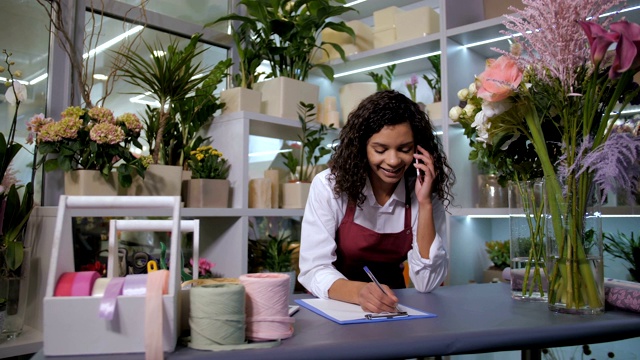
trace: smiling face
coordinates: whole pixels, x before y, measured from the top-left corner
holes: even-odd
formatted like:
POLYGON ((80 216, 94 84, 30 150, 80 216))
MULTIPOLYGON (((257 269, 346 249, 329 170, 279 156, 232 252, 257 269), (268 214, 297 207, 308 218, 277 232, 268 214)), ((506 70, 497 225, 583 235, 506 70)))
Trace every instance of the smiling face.
POLYGON ((395 185, 401 180, 406 170, 411 166, 415 149, 413 133, 409 123, 406 122, 401 124, 384 126, 380 131, 372 136, 367 143, 367 156, 370 168, 370 178, 373 188, 386 191, 395 189, 395 185))

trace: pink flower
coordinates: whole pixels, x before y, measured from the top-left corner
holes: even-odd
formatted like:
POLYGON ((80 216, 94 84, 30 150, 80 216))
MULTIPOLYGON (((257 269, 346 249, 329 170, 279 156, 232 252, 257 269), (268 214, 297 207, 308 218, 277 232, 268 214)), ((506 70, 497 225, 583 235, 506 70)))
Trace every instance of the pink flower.
POLYGON ((477 77, 481 84, 478 90, 477 96, 487 101, 493 102, 503 100, 513 94, 520 83, 522 79, 522 72, 518 67, 515 61, 505 56, 502 56, 497 59, 491 59, 487 60, 486 70, 477 77))
POLYGON ((618 41, 619 34, 606 31, 602 26, 594 22, 578 21, 586 35, 590 45, 592 62, 597 65, 601 62, 609 47, 613 43, 618 41))
MULTIPOLYGON (((208 260, 202 258, 200 259, 199 260, 199 274, 204 276, 208 274, 213 267, 215 267, 215 264, 208 261, 208 260)), ((193 268, 193 258, 191 258, 190 260, 190 264, 193 268)))
POLYGON ((44 117, 44 114, 40 113, 41 114, 34 115, 30 120, 26 122, 26 126, 28 133, 26 141, 27 144, 32 144, 37 133, 39 133, 41 128, 45 125, 54 121, 53 119, 44 117))
POLYGON ((628 70, 632 67, 637 67, 640 60, 638 56, 638 46, 640 46, 640 25, 623 20, 610 24, 610 30, 618 34, 619 38, 616 48, 616 55, 614 59, 614 62, 610 70, 609 77, 613 78, 617 77, 628 70))
POLYGON ((120 127, 108 122, 102 122, 95 125, 90 131, 90 138, 98 144, 117 144, 125 140, 125 135, 124 131, 120 127))
POLYGON ((95 120, 99 123, 105 122, 113 124, 116 122, 112 111, 109 109, 102 107, 94 107, 90 109, 88 113, 91 118, 95 120))
POLYGON ((135 114, 130 113, 126 113, 122 115, 121 115, 116 119, 116 123, 118 124, 123 123, 126 127, 127 129, 132 131, 137 134, 138 132, 139 134, 142 129, 142 124, 139 119, 135 114))

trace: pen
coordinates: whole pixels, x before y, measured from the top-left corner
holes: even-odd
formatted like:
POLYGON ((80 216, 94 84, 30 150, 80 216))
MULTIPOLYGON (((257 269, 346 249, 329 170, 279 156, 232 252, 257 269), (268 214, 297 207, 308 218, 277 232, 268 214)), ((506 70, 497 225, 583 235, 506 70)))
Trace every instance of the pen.
MULTIPOLYGON (((388 296, 387 292, 383 289, 381 285, 367 266, 364 266, 364 270, 370 278, 384 294, 388 296)), ((397 306, 396 307, 396 311, 400 311, 397 306)))

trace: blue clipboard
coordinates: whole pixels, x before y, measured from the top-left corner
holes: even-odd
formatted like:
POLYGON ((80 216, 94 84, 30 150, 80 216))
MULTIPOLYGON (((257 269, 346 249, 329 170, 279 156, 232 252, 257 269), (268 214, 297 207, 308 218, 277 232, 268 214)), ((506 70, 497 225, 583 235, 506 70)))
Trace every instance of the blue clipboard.
POLYGON ((408 315, 398 316, 389 316, 385 313, 380 316, 382 314, 373 314, 363 311, 359 305, 352 304, 336 300, 312 298, 313 299, 296 299, 295 302, 301 306, 315 313, 339 324, 349 324, 366 323, 407 320, 425 318, 432 318, 437 316, 435 314, 412 308, 399 304, 398 307, 402 312, 406 312, 408 315), (368 318, 367 315, 373 315, 368 318))

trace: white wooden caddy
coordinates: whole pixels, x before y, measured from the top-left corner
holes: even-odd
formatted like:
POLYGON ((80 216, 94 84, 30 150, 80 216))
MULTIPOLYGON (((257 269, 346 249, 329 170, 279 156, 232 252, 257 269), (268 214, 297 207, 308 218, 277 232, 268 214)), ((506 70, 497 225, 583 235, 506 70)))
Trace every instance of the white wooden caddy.
MULTIPOLYGON (((72 234, 72 218, 94 216, 111 217, 134 216, 171 216, 170 225, 171 236, 169 269, 170 273, 168 294, 163 296, 163 351, 168 352, 174 351, 179 333, 180 271, 179 256, 172 256, 180 253, 180 236, 181 232, 180 197, 174 196, 68 196, 62 195, 59 202, 46 293, 43 302, 44 317, 43 321, 44 345, 43 351, 45 355, 72 355, 126 353, 144 352, 144 312, 145 296, 118 296, 116 315, 112 321, 99 318, 98 313, 101 297, 53 297, 54 291, 57 281, 63 272, 74 272, 72 234)), ((109 271, 113 271, 117 255, 115 241, 110 240, 109 259, 109 271)), ((153 220, 149 220, 143 227, 164 230, 169 226, 167 222, 152 225, 153 220)))

